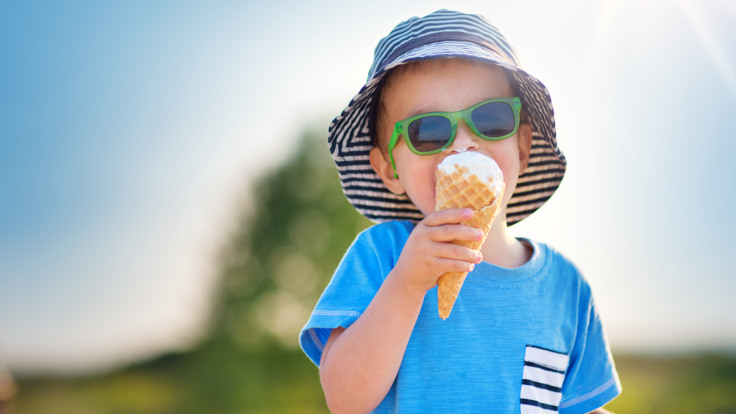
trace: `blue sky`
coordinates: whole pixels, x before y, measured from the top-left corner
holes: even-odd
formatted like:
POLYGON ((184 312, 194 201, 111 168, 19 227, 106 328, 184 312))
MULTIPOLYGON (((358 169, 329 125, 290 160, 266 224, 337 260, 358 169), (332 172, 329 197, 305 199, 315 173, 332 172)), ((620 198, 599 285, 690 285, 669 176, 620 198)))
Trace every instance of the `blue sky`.
POLYGON ((686 350, 736 346, 735 272, 729 258, 736 221, 731 155, 736 153, 732 118, 736 110, 736 5, 726 0, 610 0, 510 1, 442 1, 374 2, 193 2, 4 2, 0 4, 0 360, 19 370, 92 369, 187 345, 200 327, 214 275, 213 260, 243 200, 250 181, 260 171, 283 160, 304 126, 324 128, 363 84, 376 42, 401 20, 445 7, 484 14, 499 26, 515 46, 525 68, 548 84, 555 105, 559 142, 569 161, 569 171, 558 193, 543 209, 516 227, 516 233, 550 243, 572 258, 592 283, 614 348, 637 351, 686 350))

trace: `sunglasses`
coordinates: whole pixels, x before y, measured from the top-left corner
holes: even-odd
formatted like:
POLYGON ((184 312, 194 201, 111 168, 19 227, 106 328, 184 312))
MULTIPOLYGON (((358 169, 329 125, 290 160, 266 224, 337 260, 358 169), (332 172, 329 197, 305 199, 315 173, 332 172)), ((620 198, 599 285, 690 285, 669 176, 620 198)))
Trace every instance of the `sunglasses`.
POLYGON ((464 120, 474 133, 483 139, 489 141, 498 141, 506 139, 514 135, 519 130, 521 102, 518 97, 485 100, 464 110, 453 112, 432 112, 413 116, 397 122, 390 140, 388 147, 390 158, 394 171, 394 176, 398 178, 396 167, 392 152, 402 134, 406 143, 412 152, 418 155, 431 155, 441 152, 450 147, 456 135, 458 123, 460 119, 464 120))

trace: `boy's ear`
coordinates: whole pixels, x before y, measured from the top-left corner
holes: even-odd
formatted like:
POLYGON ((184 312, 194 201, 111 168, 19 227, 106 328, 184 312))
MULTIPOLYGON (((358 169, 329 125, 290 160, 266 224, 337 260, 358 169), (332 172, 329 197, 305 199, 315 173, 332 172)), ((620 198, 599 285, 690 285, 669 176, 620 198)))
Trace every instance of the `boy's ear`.
POLYGON ((518 135, 519 156, 520 166, 520 175, 525 171, 527 167, 529 162, 532 142, 532 127, 530 123, 526 123, 519 126, 518 135))
POLYGON ((388 189, 393 193, 398 195, 405 193, 403 187, 398 178, 394 176, 394 170, 392 164, 387 160, 382 151, 378 146, 372 148, 369 155, 370 163, 373 169, 381 179, 388 189))

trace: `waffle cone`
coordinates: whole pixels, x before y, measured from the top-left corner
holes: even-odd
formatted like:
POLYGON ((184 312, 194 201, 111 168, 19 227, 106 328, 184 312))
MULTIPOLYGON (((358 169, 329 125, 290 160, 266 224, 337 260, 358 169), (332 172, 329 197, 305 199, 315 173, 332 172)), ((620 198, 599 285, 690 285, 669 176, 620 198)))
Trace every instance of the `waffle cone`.
MULTIPOLYGON (((461 223, 461 224, 480 229, 484 232, 482 239, 477 241, 455 241, 454 243, 478 250, 484 243, 499 209, 503 193, 503 180, 500 185, 492 185, 490 181, 482 179, 477 175, 470 172, 468 168, 463 166, 457 166, 449 174, 441 169, 437 169, 436 200, 436 210, 463 208, 471 208, 474 212, 472 218, 461 223)), ((439 316, 444 320, 449 316, 468 272, 449 272, 442 275, 438 281, 438 302, 439 316)))

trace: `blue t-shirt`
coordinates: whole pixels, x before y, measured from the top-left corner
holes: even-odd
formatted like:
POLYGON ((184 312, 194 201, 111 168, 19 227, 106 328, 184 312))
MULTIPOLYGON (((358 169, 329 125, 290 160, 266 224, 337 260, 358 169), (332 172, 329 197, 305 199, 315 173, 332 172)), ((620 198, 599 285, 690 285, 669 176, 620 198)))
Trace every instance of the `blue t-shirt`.
MULTIPOLYGON (((546 245, 523 240, 533 247, 534 253, 530 261, 518 268, 508 269, 482 261, 467 277, 449 318, 443 321, 438 315, 436 287, 427 292, 394 384, 375 412, 483 412, 506 413, 585 413, 603 406, 620 393, 621 388, 589 286, 571 262, 546 245)), ((315 364, 319 364, 323 348, 332 330, 337 327, 347 328, 360 317, 395 264, 413 227, 412 223, 393 221, 373 226, 359 235, 344 257, 300 335, 301 347, 315 364)))

